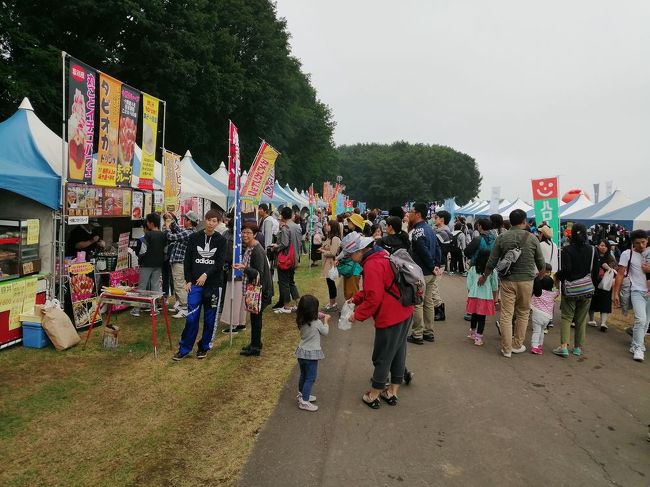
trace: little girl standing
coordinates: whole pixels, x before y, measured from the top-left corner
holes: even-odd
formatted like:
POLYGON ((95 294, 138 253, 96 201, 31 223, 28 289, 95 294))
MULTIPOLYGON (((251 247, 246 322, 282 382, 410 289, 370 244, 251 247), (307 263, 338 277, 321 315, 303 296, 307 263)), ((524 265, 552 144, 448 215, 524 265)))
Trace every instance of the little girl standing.
POLYGON ((319 313, 319 300, 312 295, 304 295, 300 298, 297 308, 296 322, 300 332, 301 340, 295 353, 300 367, 299 391, 297 396, 298 408, 312 412, 318 410, 318 406, 311 403, 317 398, 310 394, 317 375, 318 361, 324 358, 320 343, 320 335, 327 335, 329 331, 328 323, 330 315, 319 313))
POLYGON ((496 273, 493 272, 483 285, 478 284, 479 277, 485 272, 485 268, 490 254, 489 250, 484 249, 479 252, 473 265, 467 275, 467 283, 468 295, 466 313, 471 315, 471 326, 467 337, 473 340, 475 345, 479 346, 483 345, 483 335, 485 324, 486 316, 492 316, 496 314, 496 306, 498 287, 498 279, 496 273))
POLYGON ((553 318, 553 313, 555 300, 559 294, 559 290, 553 290, 554 285, 554 281, 549 275, 552 270, 552 265, 547 262, 544 276, 540 278, 538 277, 534 280, 533 287, 533 295, 530 302, 532 325, 531 348, 531 353, 541 355, 543 354, 544 331, 553 318))

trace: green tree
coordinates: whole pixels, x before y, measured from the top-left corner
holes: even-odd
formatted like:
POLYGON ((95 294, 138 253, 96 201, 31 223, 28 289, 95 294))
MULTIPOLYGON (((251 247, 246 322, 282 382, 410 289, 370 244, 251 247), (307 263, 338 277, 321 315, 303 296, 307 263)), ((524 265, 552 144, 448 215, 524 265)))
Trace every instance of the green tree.
POLYGON ((389 145, 375 144, 360 144, 338 147, 340 168, 348 192, 354 200, 367 201, 370 206, 388 207, 395 205, 401 205, 408 201, 440 201, 450 197, 455 197, 458 204, 464 204, 477 195, 480 189, 481 177, 474 159, 451 148, 437 145, 413 144, 401 141, 389 145))
POLYGON ((0 117, 5 118, 13 113, 23 96, 29 96, 40 118, 58 134, 61 122, 61 49, 128 84, 167 101, 166 147, 182 154, 190 148, 196 161, 211 172, 227 157, 227 125, 230 118, 239 127, 244 169, 250 165, 263 138, 281 152, 276 174, 283 183, 303 187, 312 182, 319 184, 336 170, 337 156, 332 137, 334 126, 331 111, 320 101, 299 61, 291 56, 286 22, 278 18, 274 4, 268 0, 195 0, 188 2, 161 0, 40 0, 34 1, 4 0, 0 26, 0 117))

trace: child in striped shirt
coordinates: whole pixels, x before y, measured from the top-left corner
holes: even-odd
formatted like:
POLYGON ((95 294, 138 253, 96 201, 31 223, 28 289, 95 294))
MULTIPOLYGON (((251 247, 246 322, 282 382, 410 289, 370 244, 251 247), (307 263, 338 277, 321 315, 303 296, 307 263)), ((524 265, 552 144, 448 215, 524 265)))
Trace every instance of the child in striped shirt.
POLYGON ((547 263, 544 276, 536 278, 533 285, 533 295, 530 302, 532 322, 531 353, 539 355, 543 354, 544 331, 553 318, 555 300, 560 293, 556 288, 554 291, 554 281, 549 275, 552 271, 552 265, 547 263))

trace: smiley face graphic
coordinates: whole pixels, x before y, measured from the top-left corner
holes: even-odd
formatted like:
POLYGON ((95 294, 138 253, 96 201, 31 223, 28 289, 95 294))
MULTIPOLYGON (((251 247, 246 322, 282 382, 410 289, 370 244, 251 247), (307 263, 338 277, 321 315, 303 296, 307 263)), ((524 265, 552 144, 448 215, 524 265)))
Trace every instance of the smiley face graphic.
POLYGON ((546 179, 533 180, 533 196, 535 200, 554 198, 557 198, 558 192, 557 178, 546 178, 546 179))

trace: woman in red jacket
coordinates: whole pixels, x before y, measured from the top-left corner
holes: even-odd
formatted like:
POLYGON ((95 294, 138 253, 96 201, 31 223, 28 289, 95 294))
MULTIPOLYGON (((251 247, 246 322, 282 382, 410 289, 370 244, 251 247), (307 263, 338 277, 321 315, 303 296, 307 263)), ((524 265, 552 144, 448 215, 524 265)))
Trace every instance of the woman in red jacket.
POLYGON ((386 251, 380 247, 374 245, 374 238, 359 236, 354 245, 347 246, 344 250, 352 260, 363 265, 363 288, 350 299, 356 306, 352 321, 364 321, 371 317, 374 318, 375 334, 374 346, 372 358, 374 369, 372 380, 372 388, 362 396, 363 402, 373 409, 379 408, 381 398, 390 405, 396 405, 398 389, 404 378, 406 354, 406 341, 413 312, 413 306, 403 306, 395 296, 399 296, 399 291, 394 281, 395 276, 386 251), (385 387, 390 374, 390 386, 385 387))

